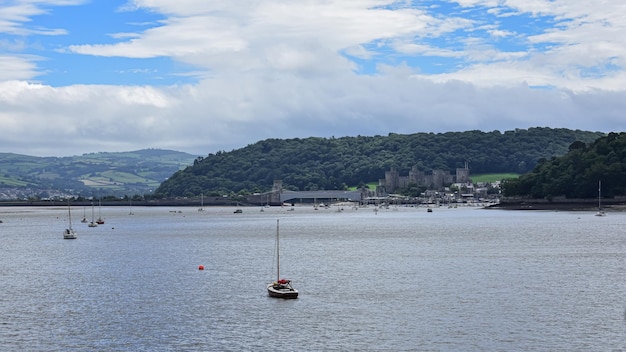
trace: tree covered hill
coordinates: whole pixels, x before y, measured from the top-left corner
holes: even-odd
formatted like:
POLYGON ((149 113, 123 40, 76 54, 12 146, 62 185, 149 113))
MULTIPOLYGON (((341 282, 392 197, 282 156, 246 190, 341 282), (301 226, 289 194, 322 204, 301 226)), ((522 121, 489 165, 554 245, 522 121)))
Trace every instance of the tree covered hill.
POLYGON ((193 163, 195 156, 182 152, 157 149, 145 149, 128 152, 110 152, 92 153, 67 157, 38 157, 7 153, 0 153, 0 198, 15 199, 27 196, 43 197, 54 194, 79 194, 86 197, 95 196, 144 194, 157 188, 161 182, 177 171, 193 163))
POLYGON ((571 144, 568 153, 560 157, 546 158, 541 159, 531 172, 516 179, 506 181, 503 186, 503 191, 506 196, 525 196, 535 198, 551 198, 561 196, 572 199, 577 198, 593 198, 598 196, 599 181, 601 181, 602 196, 609 198, 626 195, 626 133, 609 133, 608 135, 589 143, 578 141, 571 144))
POLYGON ((472 173, 526 173, 533 169, 539 160, 565 154, 573 142, 589 143, 604 135, 603 133, 564 129, 538 128, 488 132, 476 131, 437 133, 419 133, 407 135, 393 134, 386 136, 366 136, 331 138, 321 138, 267 139, 230 152, 220 152, 196 159, 193 165, 177 172, 161 184, 156 193, 165 197, 178 196, 197 196, 201 194, 227 194, 231 192, 262 192, 270 190, 274 180, 282 179, 284 188, 295 190, 343 189, 348 186, 355 186, 384 179, 384 173, 394 167, 402 174, 406 175, 413 165, 426 172, 436 169, 453 172, 468 163, 472 173))

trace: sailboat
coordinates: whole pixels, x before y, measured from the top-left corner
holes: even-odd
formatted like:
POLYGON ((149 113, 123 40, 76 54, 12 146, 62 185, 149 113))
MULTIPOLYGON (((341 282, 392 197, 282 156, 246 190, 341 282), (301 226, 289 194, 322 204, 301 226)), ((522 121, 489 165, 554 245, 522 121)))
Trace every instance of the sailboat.
POLYGON ((96 223, 99 224, 103 224, 105 223, 101 216, 101 199, 99 199, 99 217, 97 221, 96 219, 96 223))
POLYGON ((94 205, 92 201, 92 212, 91 221, 88 225, 88 227, 97 227, 97 223, 94 220, 94 205))
POLYGON ((201 207, 197 210, 200 212, 204 211, 203 206, 204 202, 203 204, 203 193, 201 193, 201 207))
POLYGON ((298 291, 292 287, 290 280, 280 278, 280 266, 279 225, 279 220, 277 220, 276 235, 276 253, 277 277, 276 281, 267 285, 267 290, 270 297, 278 298, 293 299, 298 298, 298 291))
POLYGON ((64 230, 63 234, 63 238, 66 239, 75 239, 77 238, 77 234, 73 228, 72 229, 71 212, 71 208, 68 201, 68 213, 69 223, 69 227, 64 230))
POLYGON ((606 215, 601 206, 601 179, 598 183, 598 210, 595 215, 598 216, 604 216, 606 215))
POLYGON ((86 210, 84 206, 84 211, 83 218, 81 220, 82 223, 86 223, 87 221, 86 214, 86 210))

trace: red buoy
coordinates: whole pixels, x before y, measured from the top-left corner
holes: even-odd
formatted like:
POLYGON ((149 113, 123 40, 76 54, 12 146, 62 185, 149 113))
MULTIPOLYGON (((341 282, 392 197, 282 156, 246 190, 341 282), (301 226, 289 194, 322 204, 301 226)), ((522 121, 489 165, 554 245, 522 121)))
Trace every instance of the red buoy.
POLYGON ((198 269, 200 270, 204 270, 204 266, 203 265, 199 265, 198 269))

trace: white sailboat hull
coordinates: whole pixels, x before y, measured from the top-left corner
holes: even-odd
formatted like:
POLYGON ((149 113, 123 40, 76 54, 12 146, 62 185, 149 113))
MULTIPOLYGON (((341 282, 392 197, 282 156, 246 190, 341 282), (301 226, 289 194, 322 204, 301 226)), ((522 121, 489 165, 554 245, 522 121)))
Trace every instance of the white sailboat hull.
POLYGON ((76 239, 77 237, 76 233, 74 230, 70 229, 66 229, 63 234, 63 238, 66 239, 76 239))
POLYGON ((272 283, 267 286, 267 289, 269 296, 276 298, 294 299, 298 297, 298 291, 290 286, 282 285, 276 285, 272 283))

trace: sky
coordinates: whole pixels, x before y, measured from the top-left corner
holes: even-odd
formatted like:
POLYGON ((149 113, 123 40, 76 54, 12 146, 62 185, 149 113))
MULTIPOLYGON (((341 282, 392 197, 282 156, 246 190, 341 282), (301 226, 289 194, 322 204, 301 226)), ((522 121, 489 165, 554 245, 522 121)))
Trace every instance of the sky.
POLYGON ((477 130, 488 132, 543 127, 609 132, 626 132, 626 3, 621 0, 468 0, 446 1, 327 0, 240 0, 236 1, 176 0, 0 0, 0 152, 45 156, 71 156, 85 153, 129 151, 147 148, 171 149, 199 156, 236 149, 270 138, 344 137, 477 130))

